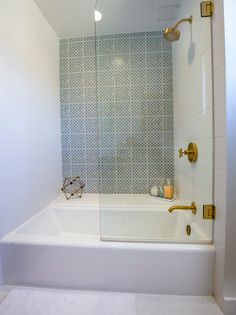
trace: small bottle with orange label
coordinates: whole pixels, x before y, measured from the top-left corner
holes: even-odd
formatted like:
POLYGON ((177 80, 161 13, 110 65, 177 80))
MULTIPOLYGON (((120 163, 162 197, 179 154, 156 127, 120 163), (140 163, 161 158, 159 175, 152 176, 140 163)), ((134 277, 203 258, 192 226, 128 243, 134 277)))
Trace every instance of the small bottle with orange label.
POLYGON ((171 183, 171 180, 169 179, 167 179, 167 183, 168 184, 164 185, 164 198, 169 199, 173 199, 174 197, 174 187, 171 183))

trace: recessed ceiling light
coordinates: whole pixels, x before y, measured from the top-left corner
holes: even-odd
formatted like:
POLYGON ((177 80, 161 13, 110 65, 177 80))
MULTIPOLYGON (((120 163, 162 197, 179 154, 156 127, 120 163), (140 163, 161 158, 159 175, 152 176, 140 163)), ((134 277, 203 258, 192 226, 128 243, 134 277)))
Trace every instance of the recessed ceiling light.
POLYGON ((95 17, 95 21, 97 22, 101 20, 102 18, 102 14, 97 10, 94 11, 95 17))

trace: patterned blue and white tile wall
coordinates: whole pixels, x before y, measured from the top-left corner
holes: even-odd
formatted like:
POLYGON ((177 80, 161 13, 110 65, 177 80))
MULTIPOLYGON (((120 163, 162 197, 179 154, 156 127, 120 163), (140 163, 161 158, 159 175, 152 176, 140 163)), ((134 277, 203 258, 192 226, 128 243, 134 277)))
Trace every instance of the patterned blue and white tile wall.
POLYGON ((142 33, 121 34, 98 36, 95 43, 95 38, 91 37, 71 39, 64 39, 60 41, 60 67, 61 101, 62 148, 63 164, 63 177, 80 175, 86 184, 86 193, 147 193, 152 185, 168 178, 174 179, 174 146, 173 121, 172 49, 170 44, 162 39, 162 32, 146 32, 142 33))

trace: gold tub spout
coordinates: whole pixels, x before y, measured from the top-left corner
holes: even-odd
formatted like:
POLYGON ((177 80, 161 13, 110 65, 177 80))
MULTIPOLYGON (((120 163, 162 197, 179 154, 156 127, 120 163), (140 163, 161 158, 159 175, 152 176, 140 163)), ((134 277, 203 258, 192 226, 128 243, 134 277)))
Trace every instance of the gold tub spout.
POLYGON ((193 202, 192 201, 191 206, 184 206, 180 205, 182 206, 175 205, 169 208, 168 210, 171 214, 174 210, 191 210, 194 215, 196 214, 197 210, 197 208, 195 202, 193 202))

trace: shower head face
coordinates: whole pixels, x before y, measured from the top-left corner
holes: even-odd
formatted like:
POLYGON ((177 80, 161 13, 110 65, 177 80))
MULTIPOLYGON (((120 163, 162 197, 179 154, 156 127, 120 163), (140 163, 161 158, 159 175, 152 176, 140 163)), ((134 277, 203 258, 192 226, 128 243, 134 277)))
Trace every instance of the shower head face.
POLYGON ((179 30, 174 27, 170 28, 167 28, 163 33, 164 38, 169 41, 171 42, 178 41, 180 37, 181 33, 179 30))
POLYGON ((188 17, 190 18, 185 18, 178 21, 174 26, 170 28, 166 28, 163 33, 163 37, 167 40, 171 42, 173 42, 178 41, 181 35, 181 33, 177 28, 179 25, 185 22, 192 24, 193 18, 193 16, 188 17))

